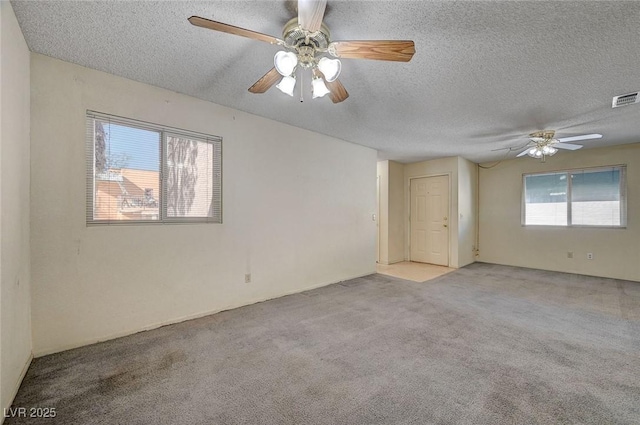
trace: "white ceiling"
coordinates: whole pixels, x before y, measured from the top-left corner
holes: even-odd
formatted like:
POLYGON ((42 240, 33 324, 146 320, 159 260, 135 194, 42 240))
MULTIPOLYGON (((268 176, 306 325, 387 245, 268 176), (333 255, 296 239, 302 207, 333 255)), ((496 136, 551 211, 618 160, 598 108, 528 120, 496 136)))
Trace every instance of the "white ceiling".
POLYGON ((414 39, 417 52, 410 63, 344 59, 340 80, 351 95, 343 104, 333 104, 328 97, 312 100, 308 94, 303 104, 274 88, 259 96, 246 90, 272 67, 277 46, 189 25, 187 18, 196 15, 280 37, 283 25, 296 13, 291 1, 15 1, 11 1, 31 51, 200 98, 379 150, 379 158, 407 162, 456 155, 478 162, 501 159, 508 151, 495 149, 523 146, 526 134, 543 129, 556 129, 558 138, 585 133, 603 133, 603 139, 583 142, 588 147, 640 142, 640 104, 611 109, 612 96, 640 90, 640 2, 606 1, 418 1, 329 1, 325 19, 334 40, 382 39, 414 39))

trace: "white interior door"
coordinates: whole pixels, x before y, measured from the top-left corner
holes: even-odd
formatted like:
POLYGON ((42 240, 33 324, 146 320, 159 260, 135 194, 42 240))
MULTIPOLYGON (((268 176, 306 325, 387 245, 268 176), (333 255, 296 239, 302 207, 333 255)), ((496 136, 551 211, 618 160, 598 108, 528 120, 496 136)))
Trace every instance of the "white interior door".
POLYGON ((449 266, 449 222, 448 218, 449 208, 449 177, 445 176, 439 176, 411 179, 410 194, 411 211, 410 216, 410 260, 414 261, 449 266))

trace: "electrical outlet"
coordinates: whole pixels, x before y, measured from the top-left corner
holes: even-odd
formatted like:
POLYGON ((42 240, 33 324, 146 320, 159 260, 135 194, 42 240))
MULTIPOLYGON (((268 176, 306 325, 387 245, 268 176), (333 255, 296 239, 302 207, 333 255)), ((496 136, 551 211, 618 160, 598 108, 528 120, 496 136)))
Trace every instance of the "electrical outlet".
POLYGON ((593 253, 587 253, 587 259, 589 260, 593 260, 594 256, 593 257, 593 253))
POLYGON ((252 274, 248 273, 246 274, 245 275, 245 283, 250 283, 251 281, 251 275, 252 274))
POLYGON ((575 258, 573 257, 573 253, 572 251, 568 251, 567 254, 567 258, 571 258, 569 259, 575 258))

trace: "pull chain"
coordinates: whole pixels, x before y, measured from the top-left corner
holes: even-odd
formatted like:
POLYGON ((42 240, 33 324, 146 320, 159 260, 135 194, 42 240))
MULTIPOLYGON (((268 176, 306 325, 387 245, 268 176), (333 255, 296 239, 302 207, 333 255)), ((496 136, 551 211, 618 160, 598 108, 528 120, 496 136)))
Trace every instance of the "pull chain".
POLYGON ((301 103, 304 102, 303 95, 303 81, 304 69, 301 69, 300 72, 300 101, 301 103))

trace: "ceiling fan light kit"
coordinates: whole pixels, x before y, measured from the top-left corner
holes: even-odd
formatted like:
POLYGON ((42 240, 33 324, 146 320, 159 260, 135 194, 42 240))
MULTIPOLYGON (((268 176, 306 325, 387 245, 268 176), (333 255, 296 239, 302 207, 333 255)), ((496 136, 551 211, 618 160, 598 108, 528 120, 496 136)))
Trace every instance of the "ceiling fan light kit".
POLYGON ((349 94, 338 79, 342 68, 342 62, 337 58, 349 58, 409 62, 415 52, 414 42, 409 40, 396 41, 392 40, 342 41, 332 42, 328 27, 322 22, 326 7, 326 0, 298 0, 298 17, 292 19, 284 26, 282 39, 231 25, 192 15, 188 20, 192 25, 213 30, 241 36, 281 46, 285 49, 277 52, 274 57, 274 67, 248 89, 252 93, 257 94, 265 92, 280 80, 276 87, 286 94, 293 96, 296 83, 295 73, 299 70, 302 85, 303 72, 312 72, 311 86, 313 98, 322 97, 327 93, 334 104, 348 99, 349 94))
POLYGON ((537 158, 542 158, 546 156, 553 156, 558 151, 557 149, 550 146, 545 146, 539 147, 538 146, 531 148, 527 153, 530 157, 537 158))
POLYGON ((300 64, 302 73, 304 69, 311 68, 313 77, 312 82, 312 99, 324 96, 330 92, 317 70, 321 72, 326 82, 334 82, 338 77, 341 71, 341 62, 337 59, 332 59, 325 57, 321 57, 318 61, 313 55, 314 52, 307 49, 301 49, 302 53, 296 54, 290 51, 278 51, 274 57, 274 65, 279 74, 283 76, 282 80, 276 87, 288 95, 293 96, 296 82, 294 75, 300 64))

